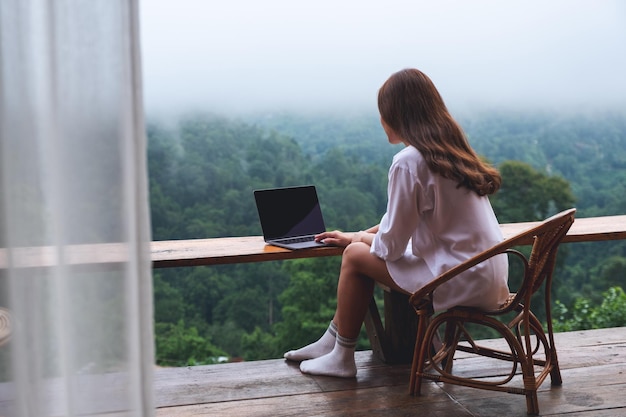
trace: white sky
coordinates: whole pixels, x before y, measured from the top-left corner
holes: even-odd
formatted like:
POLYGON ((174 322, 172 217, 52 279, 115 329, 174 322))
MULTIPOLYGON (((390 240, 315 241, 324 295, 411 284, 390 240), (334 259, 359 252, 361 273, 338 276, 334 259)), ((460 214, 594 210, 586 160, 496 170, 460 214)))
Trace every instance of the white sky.
POLYGON ((220 112, 272 111, 286 109, 309 110, 376 109, 376 92, 391 73, 406 67, 417 67, 430 76, 451 108, 470 108, 483 105, 521 105, 527 107, 583 107, 626 106, 626 2, 621 0, 438 0, 140 0, 145 103, 148 114, 197 108, 220 112))

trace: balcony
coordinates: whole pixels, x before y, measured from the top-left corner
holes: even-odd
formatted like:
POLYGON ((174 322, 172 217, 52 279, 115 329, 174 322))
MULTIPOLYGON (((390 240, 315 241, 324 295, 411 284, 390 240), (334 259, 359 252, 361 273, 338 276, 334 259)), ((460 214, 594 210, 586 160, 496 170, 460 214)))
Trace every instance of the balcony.
MULTIPOLYGON (((158 368, 155 373, 156 416, 196 416, 200 415, 267 416, 403 415, 452 416, 526 416, 526 397, 428 382, 422 396, 415 397, 408 394, 410 364, 390 365, 381 361, 374 351, 361 351, 356 354, 358 373, 354 380, 306 375, 299 371, 298 365, 281 359, 179 368, 158 368)), ((626 328, 619 328, 557 333, 556 343, 563 380, 563 386, 552 388, 547 381, 540 387, 539 404, 541 415, 596 416, 626 415, 626 398, 621 393, 626 385, 626 328)), ((339 255, 340 250, 326 248, 327 252, 295 253, 265 246, 259 237, 243 238, 172 242, 153 242, 153 261, 155 267, 188 266, 259 261, 298 257, 339 255)), ((610 216, 577 220, 564 241, 572 242, 626 239, 626 216, 610 216)), ((472 358, 463 355, 455 357, 454 372, 487 378, 507 374, 511 367, 498 365, 486 358, 472 358)), ((508 237, 534 225, 534 222, 502 225, 504 236, 508 237)), ((497 347, 506 344, 501 338, 484 342, 497 347)))
MULTIPOLYGON (((356 352, 358 372, 356 379, 346 379, 312 376, 300 373, 297 365, 281 359, 179 368, 160 368, 155 371, 155 400, 158 417, 173 416, 312 416, 362 415, 385 416, 417 415, 426 416, 482 416, 507 417, 526 416, 526 397, 428 382, 422 396, 414 397, 408 394, 410 365, 386 365, 379 361, 371 351, 356 352)), ((562 387, 553 387, 546 381, 540 389, 539 402, 541 416, 613 416, 626 415, 626 396, 622 395, 626 387, 626 327, 555 334, 563 382, 562 387)), ((488 360, 459 357, 454 364, 455 372, 487 377, 501 374, 502 370, 492 366, 488 360)), ((488 344, 503 345, 503 340, 493 339, 488 344)))

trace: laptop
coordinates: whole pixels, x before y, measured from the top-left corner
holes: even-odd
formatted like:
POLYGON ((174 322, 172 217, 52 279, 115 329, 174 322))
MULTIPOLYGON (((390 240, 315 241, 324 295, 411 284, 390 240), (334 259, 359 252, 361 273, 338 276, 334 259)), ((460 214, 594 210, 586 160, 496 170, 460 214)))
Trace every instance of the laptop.
POLYGON ((329 246, 321 242, 314 242, 314 236, 326 230, 315 186, 311 185, 255 190, 254 195, 260 222, 265 242, 272 245, 294 250, 300 249, 329 246))

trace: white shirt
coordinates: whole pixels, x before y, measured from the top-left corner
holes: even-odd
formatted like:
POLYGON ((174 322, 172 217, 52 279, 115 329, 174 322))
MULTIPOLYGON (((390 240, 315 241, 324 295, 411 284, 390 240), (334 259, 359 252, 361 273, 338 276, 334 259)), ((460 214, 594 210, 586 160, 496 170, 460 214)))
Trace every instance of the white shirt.
MULTIPOLYGON (((385 260, 391 276, 400 287, 411 293, 422 287, 437 276, 482 251, 503 240, 498 222, 487 197, 482 197, 464 187, 457 188, 457 181, 446 179, 430 170, 420 152, 412 146, 408 146, 395 155, 389 173, 387 211, 381 219, 379 229, 372 242, 371 253, 385 260)), ((436 311, 459 305, 479 307, 486 309, 496 308, 508 298, 508 263, 505 255, 499 255, 469 270, 439 287, 434 293, 434 306, 436 311)))

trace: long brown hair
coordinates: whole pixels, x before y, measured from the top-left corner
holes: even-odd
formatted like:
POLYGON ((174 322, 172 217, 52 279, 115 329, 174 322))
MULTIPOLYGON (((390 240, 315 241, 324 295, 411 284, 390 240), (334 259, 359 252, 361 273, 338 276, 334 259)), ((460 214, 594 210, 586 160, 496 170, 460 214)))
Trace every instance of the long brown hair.
POLYGON ((471 147, 463 131, 449 113, 441 96, 428 76, 416 69, 405 69, 394 74, 383 84, 378 93, 378 107, 382 120, 404 140, 419 150, 425 159, 428 166, 432 171, 446 178, 458 181, 458 186, 468 188, 481 196, 495 193, 500 188, 501 176, 496 169, 482 161, 471 147))

